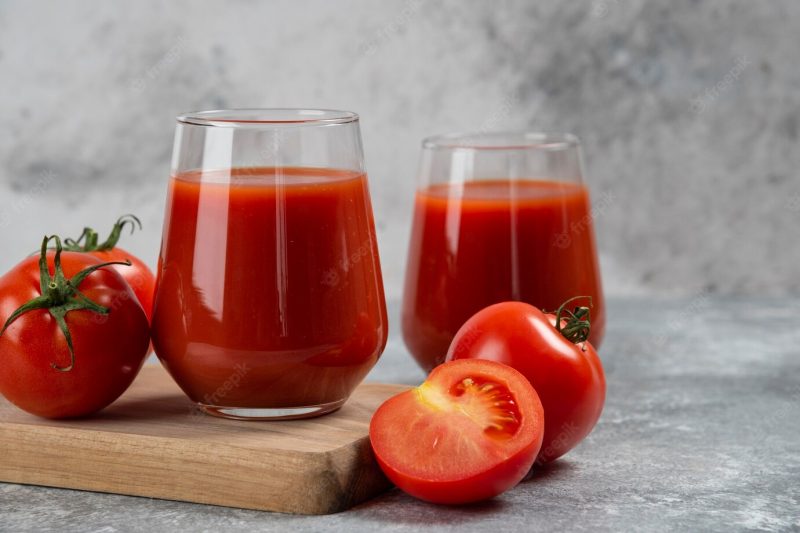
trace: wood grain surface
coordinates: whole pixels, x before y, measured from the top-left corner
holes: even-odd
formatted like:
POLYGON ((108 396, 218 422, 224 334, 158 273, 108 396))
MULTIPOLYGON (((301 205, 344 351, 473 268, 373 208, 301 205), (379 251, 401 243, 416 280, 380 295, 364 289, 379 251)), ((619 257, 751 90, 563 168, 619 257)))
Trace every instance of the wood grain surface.
POLYGON ((375 462, 367 436, 370 416, 384 400, 408 387, 397 385, 362 383, 341 410, 327 416, 297 421, 261 422, 226 420, 206 415, 197 410, 160 366, 146 366, 131 387, 115 404, 89 419, 53 421, 30 416, 0 398, 0 481, 88 490, 290 513, 315 514, 336 513, 375 496, 390 486, 375 462))

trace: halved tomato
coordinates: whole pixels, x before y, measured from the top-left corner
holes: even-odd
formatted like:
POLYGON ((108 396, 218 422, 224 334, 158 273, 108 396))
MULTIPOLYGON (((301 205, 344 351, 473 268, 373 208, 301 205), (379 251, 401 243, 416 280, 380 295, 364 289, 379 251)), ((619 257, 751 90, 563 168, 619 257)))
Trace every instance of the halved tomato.
POLYGON ((581 442, 592 430, 600 417, 605 400, 606 384, 603 366, 593 346, 587 340, 590 332, 589 307, 567 308, 573 299, 567 301, 553 314, 545 314, 534 306, 521 302, 503 302, 486 307, 468 319, 455 335, 448 352, 447 360, 476 359, 491 360, 511 366, 522 373, 536 390, 543 405, 547 423, 542 447, 537 462, 544 463, 557 459, 581 442))
POLYGON ((530 469, 541 447, 544 430, 543 408, 536 392, 524 376, 509 366, 497 362, 476 359, 452 361, 436 367, 421 386, 388 399, 375 413, 370 424, 370 438, 377 460, 387 477, 401 489, 415 497, 435 503, 454 504, 473 502, 493 497, 516 485, 530 469))

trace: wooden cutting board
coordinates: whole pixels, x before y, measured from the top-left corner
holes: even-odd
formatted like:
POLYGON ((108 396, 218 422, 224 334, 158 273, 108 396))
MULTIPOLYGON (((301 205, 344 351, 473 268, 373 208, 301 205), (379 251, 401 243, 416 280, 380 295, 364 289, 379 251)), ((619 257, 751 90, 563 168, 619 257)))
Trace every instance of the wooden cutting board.
POLYGON ((200 413, 160 366, 146 366, 128 391, 110 407, 88 420, 50 421, 26 414, 0 397, 0 481, 88 490, 289 513, 322 514, 339 512, 379 494, 390 486, 376 463, 367 437, 369 420, 378 405, 407 386, 363 383, 339 412, 317 418, 297 421, 253 422, 220 419, 200 413))

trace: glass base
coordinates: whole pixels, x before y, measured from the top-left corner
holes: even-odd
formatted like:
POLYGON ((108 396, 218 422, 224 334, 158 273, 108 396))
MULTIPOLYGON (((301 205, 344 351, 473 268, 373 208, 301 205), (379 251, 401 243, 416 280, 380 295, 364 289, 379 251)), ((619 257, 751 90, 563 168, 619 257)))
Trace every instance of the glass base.
POLYGON ((280 420, 289 420, 311 418, 330 413, 339 409, 345 402, 347 398, 337 401, 318 405, 278 408, 225 407, 197 403, 198 407, 205 413, 214 416, 227 419, 259 421, 280 420))

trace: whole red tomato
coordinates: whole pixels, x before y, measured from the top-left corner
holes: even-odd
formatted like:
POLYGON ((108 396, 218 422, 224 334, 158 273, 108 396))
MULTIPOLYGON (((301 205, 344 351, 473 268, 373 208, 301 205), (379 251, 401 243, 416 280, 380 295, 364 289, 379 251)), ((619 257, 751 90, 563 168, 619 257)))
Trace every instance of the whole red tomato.
POLYGON ((513 367, 526 377, 537 392, 544 408, 545 422, 544 440, 536 463, 552 461, 568 452, 589 434, 599 418, 604 404, 606 385, 603 368, 595 350, 586 339, 589 333, 588 307, 580 307, 565 313, 566 302, 555 314, 546 314, 530 304, 519 302, 505 302, 489 306, 471 317, 457 332, 448 351, 447 360, 476 358, 501 362, 513 367))
POLYGON ((434 369, 423 384, 393 397, 382 404, 373 416, 370 425, 369 436, 377 461, 388 478, 401 489, 415 497, 435 503, 460 504, 491 498, 516 485, 529 471, 541 446, 545 423, 541 404, 536 393, 524 376, 509 366, 482 360, 461 360, 442 364, 434 369))
POLYGON ((131 265, 119 264, 113 266, 129 284, 144 310, 149 322, 152 317, 152 312, 155 284, 155 276, 146 264, 138 258, 123 249, 116 246, 122 232, 126 225, 130 225, 132 233, 137 226, 141 229, 141 221, 135 216, 130 214, 121 216, 115 223, 109 236, 104 242, 100 243, 98 233, 91 228, 86 227, 78 239, 65 239, 63 247, 65 251, 81 252, 90 254, 105 262, 122 262, 129 261, 131 265))
POLYGON ((50 418, 77 417, 95 412, 110 404, 126 390, 142 366, 149 344, 149 328, 146 315, 128 284, 118 273, 96 258, 82 253, 62 252, 60 239, 44 237, 40 256, 25 259, 0 278, 0 316, 5 322, 0 337, 0 393, 17 406, 35 415, 50 418), (47 251, 51 238, 56 241, 55 251, 47 251))

